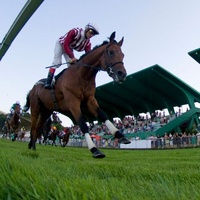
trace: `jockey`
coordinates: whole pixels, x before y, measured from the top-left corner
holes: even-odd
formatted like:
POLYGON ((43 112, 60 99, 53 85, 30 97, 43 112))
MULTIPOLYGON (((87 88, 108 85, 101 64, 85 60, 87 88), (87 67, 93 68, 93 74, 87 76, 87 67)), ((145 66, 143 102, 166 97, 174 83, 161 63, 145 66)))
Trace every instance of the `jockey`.
POLYGON ((63 140, 63 138, 66 133, 65 133, 63 129, 60 133, 60 138, 62 138, 63 140))
POLYGON ((24 125, 21 129, 21 133, 25 132, 25 128, 24 125))
POLYGON ((56 112, 53 112, 51 116, 52 123, 62 123, 62 122, 58 116, 56 112))
POLYGON ((68 128, 64 128, 61 132, 61 133, 60 137, 63 138, 64 136, 64 134, 65 136, 68 130, 68 128))
POLYGON ((56 126, 52 126, 51 128, 52 132, 57 130, 56 126))
POLYGON ((74 28, 70 30, 65 35, 60 37, 56 42, 54 50, 54 57, 53 61, 52 66, 49 70, 46 83, 44 87, 47 89, 51 89, 52 87, 51 83, 55 72, 56 68, 60 67, 62 63, 62 55, 64 55, 66 61, 68 66, 69 66, 77 61, 77 59, 74 55, 73 50, 75 50, 79 52, 83 51, 88 52, 92 49, 91 48, 90 38, 94 36, 99 34, 99 30, 97 26, 91 23, 88 23, 85 27, 85 29, 79 28, 74 28))
POLYGON ((20 107, 20 111, 21 110, 21 106, 19 101, 16 101, 12 106, 10 109, 10 113, 7 117, 7 119, 10 119, 14 113, 17 106, 19 106, 20 107))
POLYGON ((13 114, 15 110, 17 105, 19 105, 19 106, 21 110, 21 106, 19 101, 16 101, 12 106, 10 109, 10 112, 13 114))
POLYGON ((56 131, 57 130, 56 126, 52 126, 50 132, 49 131, 48 136, 50 136, 52 132, 56 131))

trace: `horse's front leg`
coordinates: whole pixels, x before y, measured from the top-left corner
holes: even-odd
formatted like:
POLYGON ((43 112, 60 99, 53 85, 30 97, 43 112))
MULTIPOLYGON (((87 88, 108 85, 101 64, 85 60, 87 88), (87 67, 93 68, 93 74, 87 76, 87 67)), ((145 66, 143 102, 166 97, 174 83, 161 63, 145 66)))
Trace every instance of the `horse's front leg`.
POLYGON ((96 146, 93 142, 89 133, 89 130, 87 125, 82 115, 82 113, 79 117, 77 122, 79 126, 85 137, 86 142, 89 150, 90 150, 93 155, 94 158, 104 158, 105 156, 105 154, 98 150, 96 146))
POLYGON ((53 142, 52 147, 54 143, 54 146, 58 147, 57 146, 56 141, 56 138, 53 142))
POLYGON ((94 158, 104 158, 105 156, 105 154, 98 150, 94 143, 93 142, 89 133, 89 130, 85 120, 83 116, 82 115, 79 103, 76 104, 78 105, 74 105, 72 109, 71 107, 71 112, 73 116, 80 128, 85 137, 86 142, 89 150, 90 150, 93 155, 94 158))
POLYGON ((118 142, 122 144, 130 144, 131 142, 121 133, 119 131, 114 125, 108 118, 104 112, 99 106, 95 98, 92 96, 89 100, 87 105, 89 110, 94 116, 98 118, 105 123, 105 124, 111 133, 115 138, 118 138, 118 142))

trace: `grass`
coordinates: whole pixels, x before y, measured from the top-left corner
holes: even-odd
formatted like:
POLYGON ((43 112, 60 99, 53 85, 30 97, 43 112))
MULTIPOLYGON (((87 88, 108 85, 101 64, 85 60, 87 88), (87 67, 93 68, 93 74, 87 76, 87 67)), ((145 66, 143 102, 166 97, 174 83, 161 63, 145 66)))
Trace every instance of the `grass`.
POLYGON ((87 148, 65 147, 67 148, 37 145, 37 151, 29 150, 26 142, 11 142, 10 140, 0 139, 0 171, 0 199, 19 200, 17 199, 60 200, 64 199, 75 200, 155 200, 157 199, 162 200, 177 200, 200 199, 200 161, 200 148, 187 149, 165 150, 129 150, 101 149, 107 156, 103 159, 94 159, 87 148))

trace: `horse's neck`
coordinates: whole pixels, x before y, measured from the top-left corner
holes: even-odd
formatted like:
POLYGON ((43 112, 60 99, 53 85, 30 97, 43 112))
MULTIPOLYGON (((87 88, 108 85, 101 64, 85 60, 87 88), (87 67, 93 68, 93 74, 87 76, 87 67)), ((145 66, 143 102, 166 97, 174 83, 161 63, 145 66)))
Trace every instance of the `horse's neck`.
POLYGON ((83 66, 79 68, 81 75, 81 77, 89 81, 93 79, 95 79, 97 72, 98 74, 98 69, 100 68, 102 63, 101 59, 104 54, 105 47, 103 46, 101 47, 100 47, 95 50, 94 50, 80 60, 80 65, 82 64, 83 66))
POLYGON ((101 59, 104 54, 105 50, 105 45, 98 47, 97 49, 93 50, 84 57, 83 58, 81 61, 81 62, 91 66, 98 67, 101 65, 101 59))
POLYGON ((18 105, 16 105, 15 110, 15 112, 20 112, 20 106, 18 105))
POLYGON ((18 120, 19 118, 19 117, 18 113, 15 112, 13 116, 14 120, 18 120))
POLYGON ((19 122, 19 115, 16 113, 14 113, 10 120, 10 126, 12 124, 13 125, 17 125, 19 122))

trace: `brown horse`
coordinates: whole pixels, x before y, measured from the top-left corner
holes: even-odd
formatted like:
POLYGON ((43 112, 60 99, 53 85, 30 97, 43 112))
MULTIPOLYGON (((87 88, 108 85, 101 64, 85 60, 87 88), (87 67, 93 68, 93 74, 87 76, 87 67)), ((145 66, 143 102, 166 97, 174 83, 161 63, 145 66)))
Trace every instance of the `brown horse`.
POLYGON ((18 141, 25 141, 25 135, 26 133, 24 128, 22 128, 19 132, 18 136, 17 137, 18 141))
POLYGON ((18 135, 18 133, 20 129, 20 105, 16 105, 15 110, 10 119, 7 119, 6 124, 8 131, 10 135, 13 134, 12 137, 12 141, 15 141, 18 135))
POLYGON ((3 138, 7 138, 9 135, 9 131, 7 127, 7 122, 6 120, 2 128, 3 137, 2 135, 3 138))
POLYGON ((115 39, 115 32, 113 32, 109 38, 109 41, 106 41, 81 57, 77 62, 61 72, 61 73, 57 75, 54 89, 50 90, 44 88, 45 78, 36 83, 28 94, 26 99, 26 103, 24 107, 24 112, 31 108, 31 139, 29 144, 29 148, 35 150, 38 131, 48 117, 55 111, 57 111, 67 116, 72 117, 76 121, 85 137, 87 145, 94 158, 101 158, 105 157, 105 154, 98 150, 90 137, 88 128, 83 115, 83 109, 87 110, 106 125, 115 138, 119 138, 120 143, 128 144, 130 141, 120 133, 118 129, 113 125, 99 106, 95 97, 95 89, 96 85, 95 80, 96 76, 99 71, 106 71, 110 77, 112 77, 115 82, 121 83, 124 81, 127 74, 123 62, 124 55, 121 50, 121 47, 123 43, 123 37, 118 43, 115 39))
POLYGON ((71 133, 70 129, 69 128, 65 128, 64 132, 66 133, 64 134, 63 135, 61 131, 59 135, 59 140, 62 147, 65 147, 67 144, 69 140, 71 133))
POLYGON ((52 147, 53 145, 57 146, 56 141, 57 137, 59 137, 59 131, 58 130, 54 130, 49 133, 47 134, 49 135, 43 135, 44 139, 43 137, 43 143, 46 145, 49 141, 50 139, 52 142, 52 147))

